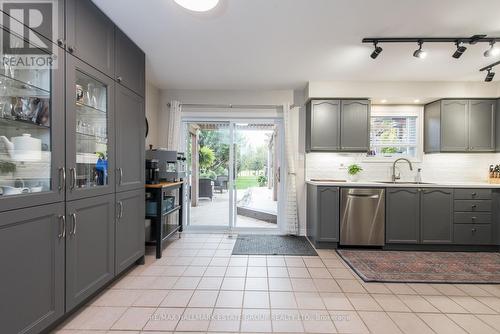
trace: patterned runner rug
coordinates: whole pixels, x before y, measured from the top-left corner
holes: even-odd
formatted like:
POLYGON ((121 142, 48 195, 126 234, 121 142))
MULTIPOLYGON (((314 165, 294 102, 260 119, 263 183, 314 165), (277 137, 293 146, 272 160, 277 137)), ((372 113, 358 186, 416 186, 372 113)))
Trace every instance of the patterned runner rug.
POLYGON ((387 282, 460 283, 495 283, 500 284, 500 254, 492 252, 440 252, 364 250, 338 249, 338 253, 345 261, 365 282, 387 282))

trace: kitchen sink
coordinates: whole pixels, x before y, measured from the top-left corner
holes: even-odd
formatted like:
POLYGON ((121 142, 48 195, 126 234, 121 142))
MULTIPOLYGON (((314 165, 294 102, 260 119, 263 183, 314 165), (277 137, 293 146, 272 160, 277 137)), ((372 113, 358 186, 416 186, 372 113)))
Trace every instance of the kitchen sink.
POLYGON ((378 183, 391 184, 398 184, 405 185, 403 184, 418 185, 418 184, 425 185, 431 185, 436 183, 423 182, 407 181, 394 181, 396 182, 390 181, 374 181, 378 183))

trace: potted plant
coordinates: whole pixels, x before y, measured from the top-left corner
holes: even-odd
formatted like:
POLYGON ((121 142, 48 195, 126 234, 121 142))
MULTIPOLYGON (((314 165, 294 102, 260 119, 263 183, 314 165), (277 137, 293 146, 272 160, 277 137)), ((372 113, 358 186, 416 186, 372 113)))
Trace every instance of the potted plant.
POLYGON ((347 168, 349 180, 352 182, 357 182, 359 179, 360 174, 363 169, 362 168, 362 167, 356 164, 352 164, 347 167, 347 168))

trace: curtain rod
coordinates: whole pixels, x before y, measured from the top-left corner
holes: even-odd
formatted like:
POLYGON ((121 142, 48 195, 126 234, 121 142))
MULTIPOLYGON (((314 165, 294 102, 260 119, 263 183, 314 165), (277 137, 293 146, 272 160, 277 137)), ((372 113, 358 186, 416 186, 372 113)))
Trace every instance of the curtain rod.
MULTIPOLYGON (((232 109, 275 109, 282 108, 282 105, 247 105, 225 104, 201 104, 185 103, 181 103, 180 106, 191 108, 209 108, 232 109)), ((289 106, 292 108, 297 107, 299 106, 293 104, 289 106)), ((169 103, 166 104, 169 108, 172 105, 169 103)))

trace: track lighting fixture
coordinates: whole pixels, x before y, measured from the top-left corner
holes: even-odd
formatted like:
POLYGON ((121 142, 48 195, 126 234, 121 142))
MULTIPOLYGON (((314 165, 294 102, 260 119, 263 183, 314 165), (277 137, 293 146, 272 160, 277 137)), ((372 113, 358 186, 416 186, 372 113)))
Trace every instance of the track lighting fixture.
POLYGON ((422 50, 422 48, 423 42, 421 41, 418 42, 419 47, 418 49, 414 51, 413 56, 417 58, 423 59, 426 58, 427 54, 426 51, 422 50))
POLYGON ((487 57, 497 56, 500 52, 500 50, 496 47, 495 46, 495 41, 491 41, 490 44, 490 48, 484 52, 484 56, 487 57))
POLYGON ((495 75, 495 74, 496 73, 491 71, 493 70, 489 69, 487 70, 487 74, 484 81, 487 82, 491 82, 493 79, 495 75))
POLYGON ((370 56, 372 59, 376 59, 383 50, 382 47, 377 46, 378 42, 376 41, 373 42, 374 47, 374 51, 372 52, 370 56))
POLYGON ((484 71, 488 71, 484 80, 486 82, 491 82, 493 79, 495 75, 495 72, 493 72, 493 68, 498 65, 500 65, 500 61, 498 61, 496 62, 491 64, 484 67, 479 70, 480 72, 484 71))
POLYGON ((462 55, 467 49, 465 46, 461 45, 460 46, 461 42, 457 41, 456 43, 456 47, 457 47, 455 52, 453 53, 452 57, 456 59, 459 59, 462 55))

